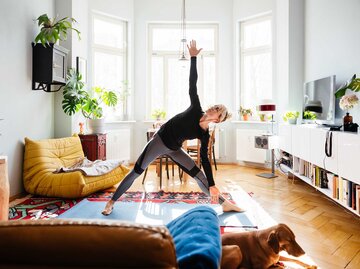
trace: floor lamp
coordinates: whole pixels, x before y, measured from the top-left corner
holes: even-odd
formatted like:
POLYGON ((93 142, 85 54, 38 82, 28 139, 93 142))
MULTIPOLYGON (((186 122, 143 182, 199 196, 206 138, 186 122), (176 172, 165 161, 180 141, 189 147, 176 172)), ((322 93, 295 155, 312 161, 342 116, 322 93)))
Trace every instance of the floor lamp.
POLYGON ((270 148, 271 152, 271 173, 263 173, 257 174, 257 176, 267 178, 274 178, 278 176, 275 173, 274 152, 274 146, 271 145, 274 143, 270 143, 274 136, 273 123, 274 125, 274 115, 276 111, 276 106, 272 100, 262 100, 260 105, 257 108, 259 114, 263 114, 266 118, 267 115, 271 115, 271 133, 267 135, 263 136, 266 140, 267 138, 267 145, 269 150, 270 148))

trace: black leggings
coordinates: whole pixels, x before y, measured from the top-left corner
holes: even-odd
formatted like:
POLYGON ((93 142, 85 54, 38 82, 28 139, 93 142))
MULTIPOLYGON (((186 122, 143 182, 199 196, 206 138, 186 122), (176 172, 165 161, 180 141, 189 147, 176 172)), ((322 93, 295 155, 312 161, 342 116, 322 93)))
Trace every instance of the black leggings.
MULTIPOLYGON (((167 155, 176 163, 188 174, 196 180, 201 190, 205 193, 210 196, 208 181, 205 175, 197 166, 190 156, 181 148, 177 150, 172 150, 166 147, 159 135, 155 134, 153 138, 148 142, 135 164, 134 168, 130 171, 122 181, 115 192, 111 199, 115 201, 124 193, 128 190, 133 183, 154 160, 158 157, 162 155, 167 155)), ((224 201, 224 199, 220 194, 219 198, 219 202, 221 205, 224 201)))

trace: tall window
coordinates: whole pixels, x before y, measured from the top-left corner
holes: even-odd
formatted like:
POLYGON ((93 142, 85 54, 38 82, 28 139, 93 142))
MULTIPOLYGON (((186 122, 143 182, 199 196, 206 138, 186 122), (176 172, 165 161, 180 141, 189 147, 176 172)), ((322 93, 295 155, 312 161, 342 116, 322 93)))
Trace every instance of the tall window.
MULTIPOLYGON (((92 64, 93 79, 92 82, 93 86, 98 86, 117 91, 121 94, 124 94, 124 89, 126 88, 127 80, 127 22, 119 19, 97 14, 93 14, 93 22, 92 55, 93 59, 92 64)), ((128 107, 119 104, 120 111, 124 107, 128 107)))
MULTIPOLYGON (((190 100, 188 92, 189 88, 189 73, 190 61, 179 61, 180 39, 181 35, 179 25, 175 24, 150 24, 149 27, 149 71, 150 75, 148 91, 148 118, 150 118, 151 112, 157 109, 165 110, 168 118, 186 109, 190 104, 190 100)), ((195 24, 193 25, 187 25, 187 34, 188 44, 191 39, 196 39, 198 48, 204 48, 197 59, 198 79, 198 94, 204 111, 210 105, 215 103, 216 83, 216 67, 217 45, 217 25, 213 24, 195 24)))
POLYGON ((261 99, 272 99, 273 95, 272 82, 272 20, 270 15, 241 22, 240 27, 240 40, 241 38, 240 49, 240 103, 243 107, 255 109, 261 99))

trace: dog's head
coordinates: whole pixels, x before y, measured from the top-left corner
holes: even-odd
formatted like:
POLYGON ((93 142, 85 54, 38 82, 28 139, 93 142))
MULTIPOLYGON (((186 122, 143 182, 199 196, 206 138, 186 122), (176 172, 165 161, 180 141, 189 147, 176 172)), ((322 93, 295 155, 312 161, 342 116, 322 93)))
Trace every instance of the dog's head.
POLYGON ((296 242, 294 233, 292 231, 287 225, 283 224, 279 224, 275 226, 274 226, 269 235, 267 241, 269 245, 277 255, 280 251, 284 250, 289 254, 293 256, 298 257, 306 253, 304 251, 300 246, 297 242, 296 242))

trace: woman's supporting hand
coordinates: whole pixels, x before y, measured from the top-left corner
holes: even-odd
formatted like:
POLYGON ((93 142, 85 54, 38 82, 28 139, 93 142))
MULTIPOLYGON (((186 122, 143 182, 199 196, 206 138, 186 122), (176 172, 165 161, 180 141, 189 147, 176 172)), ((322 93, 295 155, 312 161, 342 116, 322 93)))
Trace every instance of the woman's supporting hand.
POLYGON ((211 186, 209 189, 211 198, 211 203, 213 203, 218 204, 219 202, 219 197, 220 193, 219 189, 215 186, 211 186))
POLYGON ((195 57, 199 54, 202 49, 203 48, 197 49, 196 45, 196 41, 195 40, 191 40, 190 42, 190 46, 188 45, 187 45, 189 52, 189 53, 191 57, 195 57))

